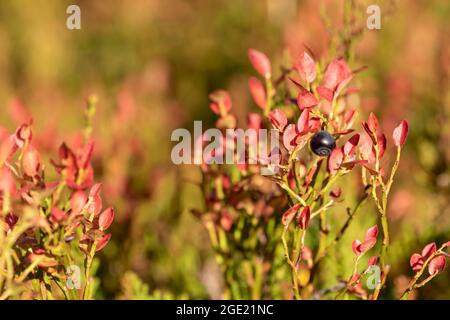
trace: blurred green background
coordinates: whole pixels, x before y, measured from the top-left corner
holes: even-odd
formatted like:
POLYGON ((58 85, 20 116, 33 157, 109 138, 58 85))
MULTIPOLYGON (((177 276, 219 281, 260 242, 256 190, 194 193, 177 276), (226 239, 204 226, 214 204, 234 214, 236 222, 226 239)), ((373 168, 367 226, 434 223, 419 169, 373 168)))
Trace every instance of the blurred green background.
MULTIPOLYGON (((62 141, 74 141, 83 125, 83 109, 86 98, 94 92, 99 98, 94 134, 97 143, 94 158, 96 180, 104 182, 106 202, 117 209, 118 215, 112 230, 112 241, 101 255, 97 276, 101 282, 96 294, 98 298, 220 298, 221 278, 203 228, 188 210, 201 206, 201 195, 195 183, 199 175, 194 167, 175 167, 170 162, 171 130, 180 127, 191 128, 194 120, 204 120, 203 127, 214 126, 214 117, 208 106, 208 93, 219 88, 229 89, 239 120, 254 108, 247 89, 247 79, 253 72, 247 58, 247 49, 251 46, 267 53, 275 64, 280 64, 287 56, 296 57, 306 45, 319 57, 328 55, 343 29, 342 12, 344 1, 290 0, 109 0, 62 1, 56 0, 1 0, 0 8, 0 125, 11 130, 32 116, 36 138, 40 148, 52 155, 62 141), (72 3, 81 7, 81 30, 68 30, 66 9, 72 3)), ((365 65, 369 68, 357 76, 358 86, 362 88, 361 99, 356 101, 363 114, 373 110, 381 118, 384 130, 389 133, 402 117, 409 119, 411 132, 389 207, 393 233, 393 246, 391 252, 393 288, 403 288, 411 275, 408 257, 431 241, 442 242, 450 240, 450 122, 450 60, 450 3, 441 0, 386 1, 354 1, 357 16, 364 19, 368 4, 379 4, 382 10, 382 30, 365 30, 355 41, 351 61, 352 70, 365 65)), ((350 240, 360 236, 374 217, 363 212, 340 246, 340 261, 330 261, 330 280, 352 263, 350 240)), ((418 293, 417 298, 450 298, 448 269, 418 293)))

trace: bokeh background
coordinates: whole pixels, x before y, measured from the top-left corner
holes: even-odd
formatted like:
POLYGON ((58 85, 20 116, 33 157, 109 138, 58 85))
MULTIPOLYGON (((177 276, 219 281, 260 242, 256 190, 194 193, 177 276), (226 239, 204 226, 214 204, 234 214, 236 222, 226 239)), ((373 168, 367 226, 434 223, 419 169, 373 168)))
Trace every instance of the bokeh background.
MULTIPOLYGON (((318 58, 336 49, 335 41, 351 41, 351 49, 347 57, 352 68, 368 67, 357 76, 362 92, 358 103, 363 115, 374 110, 388 133, 401 118, 409 118, 411 131, 389 208, 393 233, 391 286, 400 290, 410 278, 409 256, 431 241, 440 243, 450 240, 450 81, 450 2, 437 0, 391 1, 245 0, 109 0, 62 1, 58 0, 1 0, 0 7, 0 125, 10 130, 33 117, 35 137, 41 151, 47 154, 46 162, 63 141, 76 141, 83 126, 83 110, 87 96, 95 93, 99 98, 94 131, 96 146, 94 157, 96 180, 104 182, 106 203, 116 208, 117 217, 112 229, 112 241, 99 257, 97 298, 219 298, 222 290, 221 278, 205 231, 189 210, 203 205, 197 182, 200 175, 195 167, 175 167, 170 160, 172 130, 179 127, 192 128, 194 120, 204 120, 203 127, 213 126, 215 119, 208 106, 208 92, 224 87, 232 94, 235 111, 241 118, 253 108, 247 88, 247 79, 253 72, 247 58, 247 49, 251 46, 267 53, 275 64, 280 64, 288 56, 294 57, 308 46, 318 58), (349 2, 357 19, 365 19, 368 4, 379 4, 382 10, 382 30, 348 30, 342 15, 349 2), (81 30, 68 30, 66 9, 72 3, 81 7, 81 30)), ((449 298, 450 268, 416 294, 416 298, 449 298)), ((350 241, 363 233, 356 224, 343 242, 340 262, 330 269, 329 279, 335 278, 334 271, 351 265, 350 241)), ((363 213, 357 223, 365 225, 374 216, 363 213)))

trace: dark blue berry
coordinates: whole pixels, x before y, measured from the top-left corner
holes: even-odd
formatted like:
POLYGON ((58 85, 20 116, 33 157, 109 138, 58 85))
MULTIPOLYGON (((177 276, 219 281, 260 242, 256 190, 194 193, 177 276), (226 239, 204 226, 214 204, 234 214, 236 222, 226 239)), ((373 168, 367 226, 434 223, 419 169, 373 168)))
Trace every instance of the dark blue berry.
POLYGON ((310 143, 310 147, 313 153, 320 156, 326 156, 330 155, 331 151, 336 147, 336 142, 334 138, 331 134, 326 131, 320 131, 316 133, 315 133, 311 139, 310 143))

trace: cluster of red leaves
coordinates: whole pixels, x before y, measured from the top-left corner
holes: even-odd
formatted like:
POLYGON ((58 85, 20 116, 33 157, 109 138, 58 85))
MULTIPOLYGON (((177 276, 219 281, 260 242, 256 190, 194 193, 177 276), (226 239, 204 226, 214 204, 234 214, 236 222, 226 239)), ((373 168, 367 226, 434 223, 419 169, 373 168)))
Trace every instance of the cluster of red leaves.
MULTIPOLYGON (((279 79, 273 79, 273 69, 269 59, 263 52, 249 48, 248 55, 250 62, 256 71, 264 79, 250 76, 248 83, 250 94, 256 106, 262 111, 262 115, 255 113, 248 114, 247 127, 255 130, 271 127, 279 132, 280 148, 272 149, 268 157, 272 160, 277 160, 272 181, 287 192, 283 195, 294 203, 282 214, 281 221, 287 234, 292 221, 296 221, 294 230, 300 230, 302 235, 302 248, 306 249, 304 241, 306 232, 311 222, 320 212, 328 210, 342 195, 342 190, 338 187, 329 192, 323 192, 328 182, 352 171, 356 165, 361 165, 364 186, 372 188, 373 198, 385 191, 386 199, 399 163, 401 149, 405 144, 408 134, 408 123, 405 119, 393 130, 390 141, 381 130, 378 119, 373 112, 369 114, 367 121, 362 122, 362 132, 355 132, 354 123, 357 116, 357 110, 347 108, 347 96, 359 91, 348 86, 355 74, 343 59, 334 59, 321 71, 320 66, 309 53, 304 52, 287 72, 283 72, 279 79), (327 131, 337 143, 327 158, 312 156, 312 152, 303 155, 299 152, 307 146, 315 134, 322 130, 327 131), (390 163, 384 157, 389 143, 397 148, 397 157, 391 168, 391 174, 385 182, 384 178, 390 163), (322 175, 323 185, 316 190, 315 180, 319 174, 322 162, 327 162, 326 170, 322 175), (281 96, 277 91, 280 85, 284 85, 281 96), (329 202, 322 201, 327 194, 330 198, 329 202), (311 194, 316 196, 311 204, 311 194), (367 182, 366 172, 371 174, 367 182), (324 207, 317 208, 319 201, 324 207)), ((215 172, 213 167, 206 165, 201 168, 209 179, 204 184, 213 185, 210 195, 206 198, 211 204, 208 211, 215 211, 215 221, 220 222, 226 231, 230 230, 236 215, 223 208, 233 206, 233 213, 241 210, 242 204, 233 205, 235 198, 243 199, 242 190, 249 190, 244 181, 232 182, 226 171, 215 172)), ((215 126, 220 129, 234 128, 238 126, 237 119, 232 113, 232 98, 226 90, 217 90, 210 95, 210 109, 219 116, 215 126)), ((375 246, 379 228, 375 226, 367 231, 364 241, 354 240, 352 247, 357 259, 375 246)), ((256 158, 258 165, 237 164, 237 168, 245 178, 249 174, 256 179, 259 166, 269 165, 269 159, 259 155, 250 155, 256 158)), ((353 274, 352 278, 347 284, 349 290, 360 296, 366 296, 359 281, 362 274, 353 274)), ((274 204, 274 188, 270 188, 271 192, 263 197, 264 189, 259 190, 260 201, 274 204)), ((298 263, 289 259, 289 252, 285 252, 294 273, 298 273, 298 263)), ((245 143, 249 145, 257 143, 258 137, 247 138, 245 143)), ((370 259, 368 268, 378 263, 378 256, 370 259)), ((226 148, 226 140, 220 142, 222 149, 214 152, 224 152, 226 148)), ((283 208, 271 205, 270 212, 283 208)), ((254 207, 245 206, 250 214, 254 207)), ((378 211, 386 209, 377 203, 378 211)), ((320 259, 322 253, 317 252, 318 256, 311 260, 320 259)), ((280 201, 278 205, 283 205, 287 201, 280 201)), ((285 251, 289 250, 285 244, 285 251)), ((210 158, 216 154, 211 153, 210 158)))
POLYGON ((366 252, 375 246, 378 233, 378 228, 377 226, 373 226, 367 230, 364 241, 362 242, 359 240, 354 240, 352 244, 352 249, 355 255, 359 256, 366 252))
POLYGON ((9 248, 1 247, 8 252, 14 252, 18 260, 13 272, 18 272, 27 265, 34 262, 43 270, 50 274, 64 273, 68 256, 72 254, 71 243, 76 242, 87 257, 104 248, 112 235, 105 233, 114 220, 114 210, 110 207, 102 212, 101 184, 94 184, 91 160, 93 149, 93 142, 88 142, 75 152, 63 143, 59 150, 59 161, 52 161, 59 176, 57 181, 45 181, 45 168, 40 154, 33 144, 31 124, 24 124, 18 128, 14 134, 8 134, 7 130, 0 130, 0 204, 2 210, 0 217, 3 223, 4 242, 0 243, 3 247, 8 243, 10 234, 13 240, 9 248))
MULTIPOLYGON (((443 252, 437 251, 436 244, 433 242, 426 245, 423 249, 421 253, 415 253, 411 256, 410 261, 410 265, 413 271, 417 272, 421 271, 425 263, 428 262, 428 270, 429 274, 433 275, 443 271, 446 265, 446 256, 443 252), (431 260, 427 262, 427 260, 431 258, 431 260)), ((450 246, 450 241, 443 245, 444 248, 450 246)))
MULTIPOLYGON (((343 91, 353 77, 353 73, 343 59, 337 59, 331 62, 326 68, 321 84, 317 86, 317 94, 325 100, 320 101, 309 88, 311 84, 317 77, 315 60, 305 51, 294 67, 306 87, 293 78, 289 78, 299 91, 296 101, 297 106, 301 113, 296 124, 290 124, 286 114, 280 109, 274 109, 267 115, 274 129, 280 130, 284 147, 289 151, 305 146, 313 134, 322 128, 321 118, 311 114, 312 108, 319 106, 328 117, 331 112, 332 103, 343 91)), ((355 134, 341 147, 335 149, 330 157, 328 166, 331 173, 335 174, 340 169, 352 169, 355 164, 361 164, 367 167, 369 171, 375 173, 375 170, 368 165, 382 158, 385 152, 387 144, 386 136, 379 131, 378 120, 372 112, 367 122, 363 122, 363 127, 367 133, 362 135, 361 142, 359 149, 361 157, 357 159, 356 149, 360 141, 360 134, 355 134)), ((344 110, 337 119, 330 119, 330 125, 335 129, 334 136, 338 137, 353 132, 352 126, 356 115, 356 110, 344 110)), ((256 78, 252 77, 249 81, 250 92, 256 105, 262 109, 266 108, 268 92, 264 89, 264 85, 256 78)), ((271 72, 269 59, 262 53, 250 48, 249 53, 250 60, 257 71, 262 75, 270 78, 271 72)), ((408 132, 408 122, 404 119, 393 133, 393 145, 398 146, 404 146, 408 132)), ((348 94, 354 89, 347 89, 348 94)))
POLYGON ((300 213, 299 209, 301 208, 301 203, 300 205, 299 203, 294 205, 285 212, 282 216, 282 224, 286 227, 288 226, 295 217, 297 217, 297 224, 300 229, 305 230, 309 225, 311 215, 310 208, 309 206, 304 207, 302 211, 300 213))

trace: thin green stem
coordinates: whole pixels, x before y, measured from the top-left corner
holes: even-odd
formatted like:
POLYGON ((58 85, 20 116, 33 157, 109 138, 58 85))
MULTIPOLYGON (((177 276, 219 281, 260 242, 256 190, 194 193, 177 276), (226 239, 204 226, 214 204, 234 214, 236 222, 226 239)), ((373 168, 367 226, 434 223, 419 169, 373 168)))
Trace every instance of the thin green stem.
POLYGON ((266 97, 267 97, 266 101, 266 105, 264 111, 264 116, 268 116, 271 110, 272 100, 272 95, 273 87, 271 78, 267 78, 265 79, 266 91, 266 97))
POLYGON ((300 300, 301 298, 298 286, 298 279, 297 270, 295 265, 291 259, 290 257, 289 248, 287 243, 286 236, 288 230, 288 226, 286 226, 283 231, 282 236, 282 240, 285 256, 287 261, 291 268, 292 284, 295 299, 300 300))
POLYGON ((90 296, 91 274, 90 276, 92 264, 96 250, 96 243, 94 242, 88 255, 86 263, 85 276, 86 285, 85 285, 82 296, 82 300, 86 300, 86 299, 90 298, 90 296))

